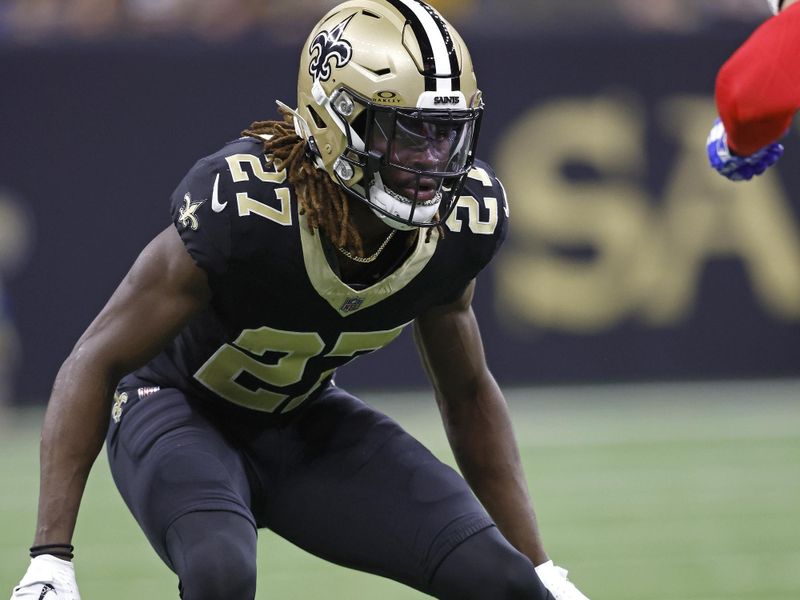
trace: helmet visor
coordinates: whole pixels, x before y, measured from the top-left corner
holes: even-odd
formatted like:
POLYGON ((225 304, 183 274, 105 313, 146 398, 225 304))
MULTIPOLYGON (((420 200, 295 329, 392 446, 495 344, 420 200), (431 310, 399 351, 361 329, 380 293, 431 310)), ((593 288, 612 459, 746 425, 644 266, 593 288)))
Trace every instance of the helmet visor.
POLYGON ((456 118, 450 115, 436 116, 422 114, 414 115, 391 112, 377 112, 371 139, 372 150, 382 150, 385 154, 387 165, 397 168, 411 168, 441 175, 448 174, 457 175, 466 168, 476 121, 466 118, 456 118))

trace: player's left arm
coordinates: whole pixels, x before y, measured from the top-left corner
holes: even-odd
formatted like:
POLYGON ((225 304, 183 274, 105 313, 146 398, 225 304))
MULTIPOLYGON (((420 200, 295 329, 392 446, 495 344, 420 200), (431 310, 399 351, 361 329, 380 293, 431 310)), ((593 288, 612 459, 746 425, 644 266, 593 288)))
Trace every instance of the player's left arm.
POLYGON ((487 366, 478 325, 471 306, 475 285, 474 279, 458 299, 449 304, 430 309, 415 321, 414 334, 424 365, 434 386, 437 400, 449 442, 462 473, 505 537, 533 562, 538 577, 556 600, 589 600, 568 579, 566 570, 553 564, 544 549, 524 474, 505 398, 487 366))
POLYGON ((479 328, 471 306, 475 285, 474 280, 457 300, 447 305, 434 307, 415 320, 414 336, 426 370, 432 382, 448 439, 462 473, 507 539, 537 565, 548 561, 542 542, 528 490, 505 399, 486 363, 479 328))

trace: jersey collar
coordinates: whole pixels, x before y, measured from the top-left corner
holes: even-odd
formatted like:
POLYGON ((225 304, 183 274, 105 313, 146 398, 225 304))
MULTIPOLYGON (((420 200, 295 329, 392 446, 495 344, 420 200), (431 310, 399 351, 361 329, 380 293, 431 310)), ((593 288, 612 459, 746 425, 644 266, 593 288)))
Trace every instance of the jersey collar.
POLYGON ((340 316, 347 317, 384 300, 405 287, 423 270, 432 257, 439 241, 439 233, 437 229, 433 229, 430 241, 426 244, 424 235, 417 236, 415 248, 408 258, 392 273, 374 284, 363 289, 355 290, 340 280, 326 259, 320 234, 309 230, 306 215, 299 214, 298 219, 301 242, 306 271, 312 285, 319 295, 328 302, 340 316))

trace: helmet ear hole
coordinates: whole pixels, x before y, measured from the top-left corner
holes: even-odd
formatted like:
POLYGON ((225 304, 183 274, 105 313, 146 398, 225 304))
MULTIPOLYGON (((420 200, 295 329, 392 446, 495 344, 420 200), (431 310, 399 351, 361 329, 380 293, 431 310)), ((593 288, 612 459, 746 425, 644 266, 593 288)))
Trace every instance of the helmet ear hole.
POLYGON ((326 129, 327 127, 326 123, 322 118, 311 105, 307 105, 306 107, 312 118, 317 128, 322 129, 326 129))
POLYGON ((361 139, 364 139, 366 131, 366 115, 367 111, 361 111, 355 118, 351 124, 351 128, 356 132, 361 139))

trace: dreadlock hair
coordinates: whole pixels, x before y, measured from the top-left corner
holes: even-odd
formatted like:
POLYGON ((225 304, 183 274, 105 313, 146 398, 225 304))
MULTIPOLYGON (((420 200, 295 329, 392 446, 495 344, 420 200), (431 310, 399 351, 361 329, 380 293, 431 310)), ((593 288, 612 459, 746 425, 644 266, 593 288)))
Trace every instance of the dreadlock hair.
POLYGON ((267 156, 267 164, 286 169, 288 182, 298 190, 298 200, 300 204, 300 214, 306 215, 309 229, 313 234, 315 229, 323 230, 335 245, 353 248, 358 254, 363 254, 363 243, 360 235, 349 219, 349 197, 339 186, 334 183, 325 171, 317 168, 307 148, 307 142, 295 133, 292 114, 282 109, 283 120, 255 121, 242 134, 262 141, 264 151, 267 156), (267 140, 264 136, 271 136, 267 140))
MULTIPOLYGON (((313 233, 315 229, 324 231, 332 242, 338 246, 352 248, 359 256, 364 254, 362 237, 349 218, 349 206, 350 198, 344 190, 332 181, 327 172, 316 167, 306 141, 295 132, 292 113, 280 107, 283 120, 254 121, 241 135, 255 138, 263 143, 263 149, 267 157, 267 164, 286 169, 288 182, 298 190, 297 196, 300 204, 300 213, 306 216, 309 229, 313 233)), ((430 241, 433 227, 426 231, 426 243, 430 241)), ((436 227, 441 238, 444 236, 444 228, 440 225, 436 227)))

